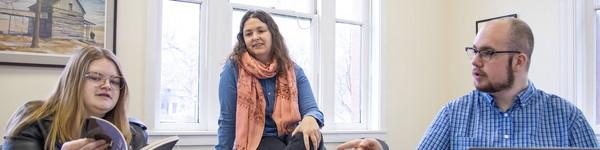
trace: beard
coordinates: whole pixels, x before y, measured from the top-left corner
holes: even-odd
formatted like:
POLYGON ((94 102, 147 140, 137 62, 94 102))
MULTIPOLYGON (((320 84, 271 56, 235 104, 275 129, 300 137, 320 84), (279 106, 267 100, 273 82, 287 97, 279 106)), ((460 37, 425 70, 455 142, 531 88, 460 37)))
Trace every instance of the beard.
POLYGON ((486 85, 480 86, 475 85, 476 89, 483 92, 489 93, 493 93, 501 91, 507 89, 511 88, 514 84, 515 77, 514 76, 513 70, 511 66, 512 66, 512 59, 509 59, 508 65, 506 69, 507 70, 506 73, 507 77, 506 81, 498 83, 493 83, 495 82, 490 81, 490 83, 486 85))

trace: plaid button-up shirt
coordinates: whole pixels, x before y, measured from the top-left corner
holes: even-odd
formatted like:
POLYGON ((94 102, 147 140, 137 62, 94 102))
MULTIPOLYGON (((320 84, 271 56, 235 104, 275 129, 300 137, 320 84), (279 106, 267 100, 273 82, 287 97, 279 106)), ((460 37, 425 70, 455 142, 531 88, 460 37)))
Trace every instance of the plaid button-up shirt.
POLYGON ((447 104, 437 115, 418 146, 418 150, 456 149, 461 150, 471 147, 597 147, 598 145, 594 132, 579 109, 564 99, 555 95, 549 94, 535 88, 533 84, 529 81, 528 87, 517 95, 513 104, 506 112, 502 112, 496 105, 493 96, 487 93, 475 90, 464 96, 447 104))

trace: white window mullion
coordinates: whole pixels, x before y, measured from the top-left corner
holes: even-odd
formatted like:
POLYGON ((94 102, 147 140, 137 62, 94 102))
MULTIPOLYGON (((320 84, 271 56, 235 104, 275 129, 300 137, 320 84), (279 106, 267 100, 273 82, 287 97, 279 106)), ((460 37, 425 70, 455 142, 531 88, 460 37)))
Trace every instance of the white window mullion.
POLYGON ((595 26, 595 11, 593 11, 595 7, 595 1, 586 1, 582 3, 583 10, 581 13, 584 21, 582 31, 583 33, 582 38, 582 54, 580 54, 581 59, 581 78, 578 82, 582 84, 580 87, 582 89, 581 93, 583 101, 583 111, 589 121, 592 123, 598 122, 597 118, 596 107, 596 80, 595 76, 596 70, 596 49, 595 38, 596 36, 594 30, 595 26))
MULTIPOLYGON (((309 67, 313 68, 314 73, 312 77, 308 77, 310 84, 312 88, 313 94, 316 100, 319 107, 319 110, 324 110, 325 108, 323 104, 323 100, 321 96, 322 92, 321 89, 324 88, 320 86, 321 80, 323 79, 322 76, 321 64, 323 63, 323 58, 321 45, 322 41, 321 40, 322 38, 320 32, 320 19, 313 19, 312 23, 311 24, 311 37, 316 37, 311 39, 313 44, 312 47, 312 53, 314 54, 314 58, 315 58, 312 66, 309 67)), ((329 122, 328 118, 325 118, 325 122, 329 122)), ((316 9, 315 7, 315 14, 317 14, 316 9)), ((315 6, 317 6, 318 3, 315 3, 315 6)), ((321 18, 319 17, 314 17, 317 18, 321 18)))
MULTIPOLYGON (((595 108, 593 113, 594 113, 592 122, 595 124, 595 129, 597 129, 600 127, 598 125, 600 121, 600 108, 596 107, 599 99, 600 89, 598 86, 599 79, 600 76, 598 72, 597 67, 599 64, 600 60, 598 52, 600 51, 600 0, 596 0, 594 6, 595 10, 592 16, 589 20, 592 22, 589 31, 593 31, 594 35, 589 39, 592 39, 590 43, 595 43, 590 45, 593 49, 592 62, 592 66, 587 67, 592 69, 595 75, 591 78, 594 80, 592 84, 593 84, 591 88, 588 88, 593 91, 590 93, 594 93, 593 98, 594 102, 592 106, 595 108)), ((599 130, 594 130, 598 133, 599 130)))
POLYGON ((207 37, 208 29, 207 31, 208 14, 207 16, 208 11, 208 7, 211 2, 205 1, 201 3, 200 16, 200 25, 199 23, 200 38, 199 42, 202 50, 200 52, 198 56, 199 60, 198 69, 200 77, 198 81, 199 86, 198 91, 199 95, 198 98, 199 108, 198 106, 199 123, 200 121, 199 128, 203 131, 208 130, 208 125, 210 121, 208 114, 210 112, 209 107, 208 101, 204 100, 208 97, 211 92, 208 87, 212 85, 207 82, 207 78, 211 75, 206 73, 209 72, 208 67, 208 59, 210 55, 208 52, 207 37))
POLYGON ((146 54, 146 64, 145 66, 146 82, 144 90, 145 95, 144 96, 147 101, 144 104, 144 118, 147 122, 146 123, 151 130, 159 126, 158 115, 159 115, 158 110, 160 110, 160 104, 158 99, 160 96, 160 67, 155 67, 161 65, 160 57, 161 51, 161 47, 162 31, 161 27, 162 21, 161 17, 155 17, 157 16, 161 16, 161 11, 155 11, 158 10, 162 10, 161 0, 147 2, 149 5, 147 11, 148 15, 147 20, 147 31, 148 35, 146 38, 148 45, 148 52, 144 54, 146 54))
POLYGON ((335 31, 335 1, 331 0, 320 0, 319 6, 317 11, 319 16, 319 23, 318 27, 319 33, 319 48, 321 49, 320 53, 321 57, 319 57, 320 64, 319 71, 319 87, 320 95, 318 95, 320 101, 322 105, 322 110, 326 118, 324 130, 329 130, 336 129, 334 117, 335 117, 335 80, 334 76, 335 72, 335 59, 331 59, 335 57, 335 41, 335 31))
POLYGON ((382 109, 381 108, 382 100, 380 96, 381 91, 380 84, 380 47, 380 29, 379 25, 380 21, 380 5, 379 0, 375 0, 373 1, 369 1, 370 3, 367 15, 365 18, 368 18, 368 23, 370 33, 368 38, 369 42, 370 53, 369 62, 370 66, 369 71, 369 77, 370 83, 368 88, 369 90, 369 103, 368 112, 371 112, 368 116, 367 126, 369 130, 380 130, 381 128, 382 109))
POLYGON ((369 16, 371 11, 371 5, 370 1, 362 0, 362 4, 364 13, 362 13, 361 36, 361 43, 362 41, 361 50, 361 81, 360 79, 361 85, 361 121, 360 123, 361 129, 368 129, 368 122, 370 122, 370 114, 373 113, 370 107, 375 99, 371 97, 371 92, 370 83, 374 79, 370 76, 371 68, 371 55, 373 51, 371 44, 371 37, 372 29, 370 25, 371 20, 369 16))

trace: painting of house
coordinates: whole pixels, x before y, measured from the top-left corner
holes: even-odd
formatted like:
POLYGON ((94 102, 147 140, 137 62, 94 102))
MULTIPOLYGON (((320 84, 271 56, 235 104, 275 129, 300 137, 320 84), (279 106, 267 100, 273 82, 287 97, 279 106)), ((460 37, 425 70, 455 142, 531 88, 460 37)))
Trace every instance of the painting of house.
POLYGON ((50 54, 58 54, 69 55, 74 51, 90 45, 104 47, 105 39, 106 22, 107 20, 106 13, 107 0, 4 0, 0 2, 0 52, 20 52, 50 54), (32 46, 35 33, 35 29, 36 13, 38 13, 38 5, 40 5, 39 18, 39 46, 32 46))
MULTIPOLYGON (((86 39, 90 32, 90 26, 95 24, 87 20, 85 20, 83 16, 86 14, 85 10, 81 4, 79 0, 44 0, 41 8, 42 16, 47 16, 42 19, 40 26, 40 36, 45 38, 52 37, 50 38, 69 39, 86 39)), ((34 19, 29 19, 29 24, 28 33, 33 33, 34 28, 33 24, 34 19)), ((30 12, 35 12, 37 8, 37 3, 30 6, 29 9, 30 12)))

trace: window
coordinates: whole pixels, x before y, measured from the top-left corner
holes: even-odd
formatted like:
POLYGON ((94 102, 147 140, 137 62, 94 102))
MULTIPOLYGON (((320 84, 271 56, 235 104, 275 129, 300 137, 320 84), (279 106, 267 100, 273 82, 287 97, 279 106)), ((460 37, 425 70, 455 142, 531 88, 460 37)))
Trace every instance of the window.
POLYGON ((360 0, 353 0, 350 2, 342 0, 336 0, 335 47, 335 114, 334 123, 351 124, 362 124, 365 120, 362 106, 364 97, 362 97, 363 93, 362 89, 366 89, 362 86, 361 79, 364 75, 362 72, 364 62, 362 62, 365 58, 362 52, 363 38, 362 34, 363 24, 362 17, 363 13, 364 1, 360 0))
POLYGON ((600 0, 595 0, 591 1, 585 0, 577 0, 573 1, 559 1, 561 8, 559 20, 561 28, 559 36, 560 64, 559 68, 561 76, 560 86, 561 90, 560 95, 570 101, 582 110, 588 121, 594 129, 596 133, 600 133, 600 119, 598 116, 600 113, 600 99, 597 98, 600 96, 598 80, 600 75, 599 67, 600 63, 598 52, 600 52, 598 48, 599 44, 597 39, 600 35, 598 34, 599 14, 598 9, 600 5, 600 0))
POLYGON ((202 50, 200 44, 200 2, 188 2, 168 0, 162 0, 162 27, 161 46, 160 93, 158 121, 161 125, 168 126, 174 124, 192 126, 200 126, 202 120, 199 113, 201 106, 199 102, 200 94, 199 85, 204 83, 200 80, 200 71, 199 63, 201 59, 200 55, 202 50))
POLYGON ((217 87, 220 73, 223 65, 235 44, 241 18, 248 9, 260 9, 270 13, 279 27, 293 60, 302 67, 310 82, 311 86, 326 119, 325 131, 340 130, 377 130, 379 117, 379 56, 377 40, 378 31, 375 24, 378 13, 371 11, 378 1, 361 0, 343 1, 316 0, 162 0, 157 4, 161 11, 151 15, 160 15, 159 26, 152 28, 160 31, 161 38, 149 40, 150 45, 160 43, 160 52, 150 55, 149 66, 155 63, 161 67, 148 67, 149 72, 156 75, 151 76, 148 83, 148 96, 156 101, 148 111, 155 123, 155 131, 216 131, 219 106, 217 87))
POLYGON ((563 27, 563 32, 567 34, 561 34, 561 41, 564 41, 561 57, 565 69, 561 72, 566 80, 561 85, 567 90, 563 90, 567 98, 571 100, 574 104, 580 108, 598 135, 600 132, 600 86, 599 82, 600 76, 600 57, 599 53, 600 41, 599 42, 600 34, 599 30, 600 20, 600 0, 586 1, 579 0, 560 2, 568 5, 561 5, 566 10, 562 21, 570 21, 562 23, 563 27))
POLYGON ((367 129, 367 113, 369 109, 367 101, 379 100, 375 98, 367 98, 370 93, 379 91, 368 90, 368 85, 378 78, 370 78, 368 73, 371 66, 373 48, 369 47, 368 35, 373 32, 364 30, 370 20, 361 19, 369 14, 370 4, 364 0, 343 1, 337 0, 333 3, 326 3, 322 1, 306 0, 272 1, 255 1, 231 0, 233 11, 232 25, 232 41, 236 42, 235 34, 239 31, 240 20, 245 11, 251 9, 261 9, 271 13, 277 23, 289 49, 292 59, 303 68, 312 85, 315 94, 326 117, 326 130, 345 130, 354 129, 363 130, 367 129), (324 9, 335 10, 331 12, 316 10, 319 5, 324 9), (333 64, 332 69, 326 69, 326 65, 330 60, 333 64), (333 32, 318 27, 333 28, 333 32), (335 102, 326 102, 325 99, 331 99, 335 102), (320 85, 334 85, 328 88, 320 85), (322 17, 329 15, 333 16, 335 13, 335 17, 322 17), (322 78, 335 79, 330 81, 322 78), (316 33, 316 30, 325 33, 316 33))

